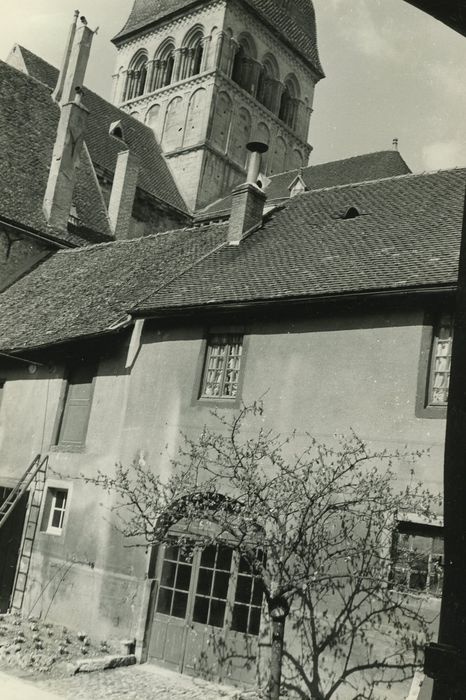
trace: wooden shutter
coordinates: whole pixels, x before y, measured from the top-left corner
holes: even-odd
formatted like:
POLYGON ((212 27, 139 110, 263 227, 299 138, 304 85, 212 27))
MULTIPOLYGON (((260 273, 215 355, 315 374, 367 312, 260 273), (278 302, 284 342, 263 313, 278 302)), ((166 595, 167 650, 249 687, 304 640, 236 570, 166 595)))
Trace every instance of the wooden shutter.
POLYGON ((57 441, 59 445, 80 446, 84 445, 86 436, 92 399, 94 378, 96 369, 95 365, 85 365, 83 364, 73 369, 69 374, 61 422, 57 441))

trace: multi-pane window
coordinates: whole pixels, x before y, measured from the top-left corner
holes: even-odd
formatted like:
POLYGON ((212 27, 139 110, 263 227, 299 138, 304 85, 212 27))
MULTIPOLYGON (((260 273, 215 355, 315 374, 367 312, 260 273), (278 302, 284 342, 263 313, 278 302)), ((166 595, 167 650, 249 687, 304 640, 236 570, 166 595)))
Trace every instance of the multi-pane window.
POLYGON ((64 446, 82 446, 85 442, 92 400, 93 384, 96 368, 94 364, 81 363, 70 371, 68 377, 64 402, 57 435, 57 444, 64 446))
POLYGON ((395 586, 399 589, 426 593, 439 597, 442 591, 443 579, 444 545, 441 527, 425 526, 409 523, 400 523, 394 536, 392 571, 392 580, 395 586))
POLYGON ((223 627, 226 608, 232 563, 232 551, 230 547, 220 546, 208 546, 202 551, 193 612, 193 621, 218 627, 223 627))
POLYGON ((192 571, 192 564, 191 560, 183 549, 177 546, 167 546, 162 569, 157 605, 157 612, 179 618, 184 618, 186 614, 192 571))
POLYGON ((241 557, 240 562, 233 609, 231 628, 236 631, 256 635, 259 633, 263 592, 263 586, 261 578, 252 574, 248 563, 244 557, 241 557))
POLYGON ((443 406, 447 404, 448 398, 450 376, 452 344, 453 338, 453 316, 450 314, 443 314, 435 330, 432 350, 430 371, 429 394, 429 404, 434 405, 443 406))
POLYGON ((218 398, 233 398, 237 396, 242 353, 242 336, 237 334, 225 334, 211 336, 208 343, 201 393, 201 397, 218 398))
POLYGON ((61 534, 63 529, 68 500, 68 490, 60 488, 48 488, 46 494, 44 511, 41 529, 47 533, 56 534, 61 534))

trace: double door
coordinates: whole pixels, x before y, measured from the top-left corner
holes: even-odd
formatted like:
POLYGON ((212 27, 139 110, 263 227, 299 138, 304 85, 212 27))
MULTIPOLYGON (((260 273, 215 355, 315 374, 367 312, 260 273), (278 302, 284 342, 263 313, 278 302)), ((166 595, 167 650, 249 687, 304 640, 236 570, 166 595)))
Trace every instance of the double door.
POLYGON ((263 593, 260 578, 252 576, 247 562, 225 545, 211 545, 201 550, 197 548, 188 551, 178 546, 161 546, 157 566, 159 583, 149 648, 149 659, 180 672, 220 681, 238 683, 254 683, 256 675, 256 662, 263 593))

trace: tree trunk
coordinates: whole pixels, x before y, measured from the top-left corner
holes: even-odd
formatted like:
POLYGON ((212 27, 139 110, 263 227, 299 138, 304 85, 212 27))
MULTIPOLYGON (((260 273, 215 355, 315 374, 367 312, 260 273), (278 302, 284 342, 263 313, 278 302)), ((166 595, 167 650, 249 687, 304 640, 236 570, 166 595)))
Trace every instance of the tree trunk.
POLYGON ((282 668, 285 619, 285 616, 278 619, 272 619, 272 636, 271 655, 270 678, 270 700, 279 700, 280 694, 282 668))

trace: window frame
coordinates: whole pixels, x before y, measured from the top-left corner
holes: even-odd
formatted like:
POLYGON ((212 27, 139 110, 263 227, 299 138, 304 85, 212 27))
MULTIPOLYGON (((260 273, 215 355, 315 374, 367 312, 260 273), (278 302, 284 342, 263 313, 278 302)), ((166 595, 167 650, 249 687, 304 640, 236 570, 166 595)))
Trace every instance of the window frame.
POLYGON ((450 368, 448 371, 448 384, 447 393, 449 388, 451 367, 451 354, 454 332, 454 315, 452 311, 443 311, 436 316, 432 329, 432 336, 429 360, 428 373, 428 385, 427 390, 426 405, 432 408, 437 408, 446 409, 448 405, 448 397, 446 402, 433 402, 433 395, 436 372, 435 364, 438 356, 438 350, 439 344, 443 339, 440 337, 442 328, 448 327, 450 331, 450 335, 448 339, 449 348, 447 356, 450 360, 450 368), (448 317, 449 323, 444 323, 448 317))
POLYGON ((191 407, 199 407, 203 405, 207 405, 215 409, 215 407, 232 409, 240 407, 244 380, 246 369, 247 357, 249 350, 249 334, 244 326, 235 326, 212 326, 205 329, 201 341, 196 369, 191 402, 191 407), (242 350, 240 366, 238 378, 238 387, 236 396, 226 397, 207 396, 203 394, 204 380, 204 373, 206 366, 208 347, 210 338, 216 335, 238 335, 242 336, 242 350))
POLYGON ((66 368, 63 378, 58 407, 52 438, 51 447, 51 451, 79 452, 85 448, 87 439, 90 417, 92 410, 96 380, 99 364, 99 359, 94 360, 72 363, 66 368), (87 413, 83 429, 82 441, 78 442, 65 441, 61 438, 63 427, 69 411, 68 396, 69 398, 69 388, 72 383, 71 379, 73 372, 83 366, 89 366, 92 377, 90 384, 90 388, 87 413))
POLYGON ((439 419, 446 419, 447 411, 447 404, 429 404, 429 396, 431 377, 432 360, 437 328, 441 317, 446 314, 452 314, 454 317, 454 302, 449 296, 444 302, 435 307, 433 311, 424 311, 422 325, 418 365, 417 384, 417 388, 414 411, 417 418, 438 420, 439 419))
MULTIPOLYGON (((265 598, 262 582, 257 583, 261 577, 251 572, 245 558, 227 541, 201 546, 195 535, 187 543, 188 548, 193 547, 189 560, 190 574, 189 587, 182 590, 177 588, 177 568, 171 576, 171 584, 164 581, 164 570, 168 571, 166 564, 175 564, 175 559, 169 553, 170 548, 177 550, 176 563, 189 561, 180 554, 180 544, 167 542, 157 548, 154 576, 158 583, 157 590, 154 600, 154 613, 168 619, 175 619, 183 624, 207 627, 228 633, 240 634, 258 639, 263 622, 264 602, 265 598), (238 599, 238 581, 240 576, 251 580, 251 589, 249 603, 238 599), (247 609, 246 630, 233 626, 234 607, 238 605, 247 609), (173 615, 174 605, 174 596, 177 591, 186 594, 187 598, 183 616, 173 615), (212 608, 216 604, 223 608, 221 626, 213 619, 212 608), (228 575, 227 591, 223 593, 216 589, 217 579, 228 575), (227 567, 219 563, 221 549, 229 550, 230 555, 227 567), (210 572, 209 593, 200 581, 204 571, 210 572), (196 607, 200 599, 207 602, 206 619, 195 619, 203 616, 203 611, 196 607), (213 563, 203 560, 204 555, 209 548, 215 550, 213 563), (166 607, 166 599, 160 597, 163 590, 171 590, 170 605, 166 607), (253 596, 256 591, 260 591, 260 605, 253 596)), ((209 576, 206 576, 205 585, 209 576)))
POLYGON ((43 502, 39 520, 39 531, 42 535, 59 537, 64 534, 68 521, 72 491, 72 485, 66 482, 59 480, 48 480, 45 485, 43 502), (65 493, 65 498, 63 507, 59 509, 62 513, 60 526, 53 526, 53 521, 54 515, 57 510, 56 505, 56 501, 57 493, 65 493))
POLYGON ((445 556, 444 549, 440 555, 434 551, 435 541, 441 539, 444 546, 444 527, 439 523, 425 522, 421 520, 405 519, 396 521, 393 531, 390 558, 390 584, 394 590, 410 595, 427 597, 441 600, 444 578, 442 573, 439 594, 431 589, 431 579, 436 557, 440 557, 443 571, 445 556), (400 538, 403 535, 414 537, 421 537, 432 540, 427 555, 426 582, 423 589, 409 586, 412 574, 420 573, 409 564, 405 573, 396 565, 403 550, 399 546, 400 538), (403 572, 406 577, 405 584, 399 583, 399 577, 403 572))

